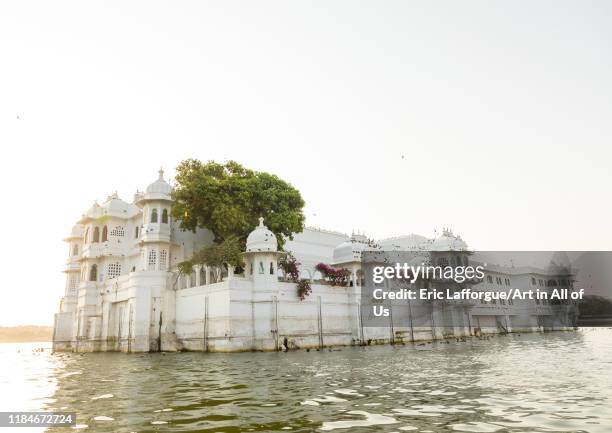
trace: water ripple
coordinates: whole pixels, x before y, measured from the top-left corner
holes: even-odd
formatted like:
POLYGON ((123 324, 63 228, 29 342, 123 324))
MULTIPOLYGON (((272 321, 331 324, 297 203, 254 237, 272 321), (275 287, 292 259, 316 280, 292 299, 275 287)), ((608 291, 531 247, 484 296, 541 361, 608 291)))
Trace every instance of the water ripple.
MULTIPOLYGON (((3 394, 11 396, 11 402, 3 402, 3 410, 59 410, 77 412, 78 431, 108 433, 151 432, 333 431, 444 432, 573 432, 608 433, 612 431, 612 328, 586 331, 500 336, 487 341, 475 340, 428 345, 428 350, 412 346, 348 348, 337 351, 270 353, 216 354, 191 353, 126 355, 114 353, 90 354, 55 354, 16 350, 14 345, 0 345, 0 382, 3 394)), ((48 432, 67 432, 75 429, 55 428, 48 432)))

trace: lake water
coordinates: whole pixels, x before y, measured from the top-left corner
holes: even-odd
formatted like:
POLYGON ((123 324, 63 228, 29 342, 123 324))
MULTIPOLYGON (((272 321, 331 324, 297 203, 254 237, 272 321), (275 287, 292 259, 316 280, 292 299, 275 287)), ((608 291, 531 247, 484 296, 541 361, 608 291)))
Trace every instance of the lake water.
MULTIPOLYGON (((399 346, 383 346, 306 352, 218 354, 190 353, 156 354, 69 354, 33 353, 32 348, 42 344, 0 344, 0 410, 64 410, 77 412, 80 432, 239 432, 243 431, 344 432, 376 431, 397 432, 612 432, 612 328, 553 333, 498 336, 486 340, 399 346)), ((20 433, 45 430, 20 428, 13 430, 20 433)), ((76 431, 70 428, 53 428, 51 432, 76 431)))

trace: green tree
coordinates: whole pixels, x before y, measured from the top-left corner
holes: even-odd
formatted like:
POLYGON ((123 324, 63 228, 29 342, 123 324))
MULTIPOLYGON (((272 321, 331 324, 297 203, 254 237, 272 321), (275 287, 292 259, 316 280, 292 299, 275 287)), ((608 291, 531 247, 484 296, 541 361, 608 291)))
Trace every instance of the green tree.
POLYGON ((225 265, 229 265, 235 267, 242 267, 244 263, 242 257, 242 250, 240 242, 235 236, 231 236, 219 244, 214 244, 206 247, 195 253, 191 261, 195 264, 202 264, 214 267, 220 267, 225 265))
POLYGON ((298 190, 288 183, 272 174, 250 170, 234 161, 229 161, 223 164, 212 161, 205 163, 195 159, 188 159, 180 163, 176 171, 172 213, 173 217, 180 222, 181 228, 191 230, 198 227, 210 229, 215 237, 215 244, 221 244, 227 239, 234 237, 239 241, 242 250, 248 234, 257 226, 259 217, 263 216, 269 229, 275 233, 282 248, 285 238, 291 239, 293 234, 303 231, 304 221, 303 207, 304 202, 298 190))
POLYGON ((579 304, 579 311, 581 315, 588 315, 599 316, 597 315, 607 316, 612 315, 612 300, 600 296, 592 295, 587 295, 579 304))

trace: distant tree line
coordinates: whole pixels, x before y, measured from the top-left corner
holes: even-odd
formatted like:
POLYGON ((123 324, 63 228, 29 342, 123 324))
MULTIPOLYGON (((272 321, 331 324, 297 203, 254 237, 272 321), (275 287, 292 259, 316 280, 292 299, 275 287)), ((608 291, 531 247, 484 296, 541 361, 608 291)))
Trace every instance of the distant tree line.
POLYGON ((579 311, 581 316, 612 316, 612 300, 600 296, 590 295, 584 297, 582 301, 579 304, 579 311))

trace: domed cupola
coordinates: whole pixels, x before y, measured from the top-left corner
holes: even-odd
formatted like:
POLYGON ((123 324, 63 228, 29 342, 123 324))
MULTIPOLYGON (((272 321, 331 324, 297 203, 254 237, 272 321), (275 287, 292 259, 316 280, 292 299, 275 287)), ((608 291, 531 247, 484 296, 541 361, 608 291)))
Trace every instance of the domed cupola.
POLYGON ((453 234, 451 230, 447 229, 444 229, 442 235, 434 240, 431 245, 431 251, 467 251, 468 247, 467 243, 459 236, 453 234))
POLYGON ((160 169, 158 179, 146 187, 144 194, 140 194, 137 198, 137 202, 145 200, 171 200, 171 193, 173 189, 171 185, 164 179, 164 173, 163 169, 160 169))
POLYGON ((102 214, 102 208, 96 200, 93 205, 88 209, 85 215, 90 218, 97 218, 101 216, 102 214))
POLYGON ((118 197, 117 192, 112 193, 103 204, 102 207, 105 214, 117 216, 123 216, 127 215, 129 208, 129 204, 118 197))
POLYGON ((365 235, 359 234, 353 234, 349 240, 342 243, 335 247, 333 251, 333 260, 332 264, 337 265, 360 261, 362 252, 369 247, 368 239, 365 235))
POLYGON ((277 239, 273 232, 271 231, 263 224, 264 218, 260 216, 259 221, 259 225, 248 235, 246 243, 246 252, 276 252, 278 248, 278 244, 277 239))

